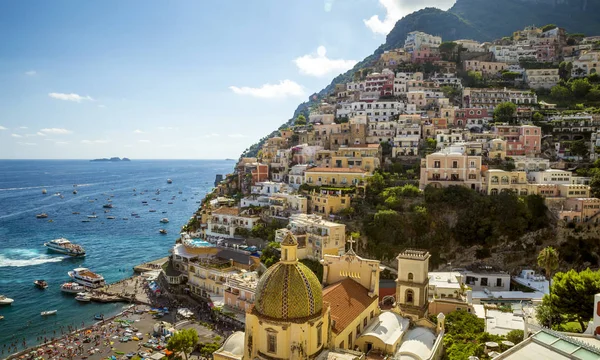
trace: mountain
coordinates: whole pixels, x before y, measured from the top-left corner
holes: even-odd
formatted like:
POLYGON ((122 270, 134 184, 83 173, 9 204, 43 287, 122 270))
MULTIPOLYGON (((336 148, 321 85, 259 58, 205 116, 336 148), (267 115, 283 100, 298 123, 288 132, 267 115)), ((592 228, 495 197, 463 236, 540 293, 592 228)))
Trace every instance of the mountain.
MULTIPOLYGON (((309 109, 334 89, 335 85, 351 81, 355 72, 374 63, 384 51, 396 48, 403 47, 407 34, 412 31, 421 31, 442 37, 443 41, 449 41, 461 39, 470 39, 480 41, 491 41, 507 36, 511 36, 513 32, 530 25, 543 26, 549 24, 555 24, 566 29, 568 33, 583 33, 589 35, 600 35, 600 24, 596 14, 600 14, 600 1, 595 0, 457 0, 454 6, 446 12, 436 8, 426 8, 412 13, 399 20, 386 38, 385 43, 380 46, 370 55, 358 63, 350 70, 334 78, 329 85, 317 93, 311 95, 308 100, 299 105, 291 118, 284 126, 291 123, 299 114, 303 114, 308 118, 309 109)), ((255 156, 266 139, 277 134, 273 132, 248 148, 241 156, 255 156)))

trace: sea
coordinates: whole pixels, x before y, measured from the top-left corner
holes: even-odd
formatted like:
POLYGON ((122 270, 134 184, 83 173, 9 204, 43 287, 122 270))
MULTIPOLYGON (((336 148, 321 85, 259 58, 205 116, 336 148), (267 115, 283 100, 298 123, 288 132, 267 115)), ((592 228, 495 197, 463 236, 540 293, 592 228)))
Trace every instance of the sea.
MULTIPOLYGON (((0 322, 0 349, 5 350, 9 343, 26 341, 27 346, 37 345, 40 337, 60 336, 61 327, 89 325, 94 322, 94 314, 113 315, 123 310, 124 304, 81 303, 74 300, 74 296, 60 292, 60 285, 70 280, 66 272, 78 267, 86 267, 104 277, 110 283, 132 276, 134 265, 166 256, 177 238, 182 226, 186 224, 206 194, 213 188, 215 175, 230 173, 235 163, 224 160, 133 160, 129 162, 93 162, 82 160, 0 160, 0 293, 15 300, 11 306, 0 306, 0 315, 5 316, 0 322), (85 258, 74 258, 47 251, 43 242, 63 237, 83 246, 87 252, 85 258), (37 279, 44 279, 50 284, 46 290, 37 289, 32 282, 37 279), (39 313, 57 309, 57 315, 42 317, 39 313), (106 212, 102 205, 113 203, 113 208, 106 212), (35 218, 41 212, 49 216, 44 219, 35 218), (168 235, 158 234, 161 228, 167 229, 168 235), (92 213, 98 217, 84 222, 92 213), (169 218, 169 223, 160 223, 161 218, 169 218), (139 219, 130 214, 137 212, 139 219), (41 194, 44 188, 48 194, 41 194)), ((0 358, 9 355, 3 351, 0 358)))

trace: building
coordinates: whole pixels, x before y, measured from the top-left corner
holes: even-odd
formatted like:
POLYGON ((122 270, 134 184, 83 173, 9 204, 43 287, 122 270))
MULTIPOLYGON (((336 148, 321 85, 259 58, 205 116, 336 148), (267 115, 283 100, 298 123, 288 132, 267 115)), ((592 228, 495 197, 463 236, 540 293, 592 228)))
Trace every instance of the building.
POLYGON ((398 264, 398 272, 396 298, 396 304, 403 313, 415 319, 427 317, 428 311, 428 297, 429 279, 428 274, 430 253, 419 250, 406 250, 397 256, 398 264))
POLYGON ((240 211, 239 207, 220 207, 209 214, 207 221, 206 235, 210 236, 232 238, 236 235, 239 230, 237 229, 244 229, 249 231, 260 221, 260 217, 251 210, 240 211))
POLYGON ((407 124, 398 125, 395 136, 393 139, 392 157, 404 156, 415 156, 419 155, 419 148, 421 137, 421 125, 416 123, 405 123, 407 124))
POLYGON ((537 61, 537 50, 533 46, 527 45, 493 45, 489 47, 489 51, 492 52, 496 61, 504 62, 510 64, 514 64, 518 63, 522 61, 537 61))
POLYGON ((474 60, 464 60, 463 63, 463 67, 465 71, 472 71, 479 72, 484 77, 498 77, 502 72, 508 68, 508 64, 501 62, 490 62, 474 60))
POLYGON ((542 132, 540 127, 529 125, 514 126, 508 125, 500 125, 495 128, 495 134, 507 141, 507 156, 538 156, 541 152, 541 144, 542 132))
POLYGON ((482 47, 482 44, 474 40, 470 40, 462 39, 460 40, 455 40, 454 42, 459 45, 465 50, 468 52, 484 52, 486 51, 484 47, 482 47))
POLYGON ((335 155, 332 156, 331 163, 332 168, 347 168, 354 169, 358 168, 370 173, 372 173, 380 167, 381 160, 382 156, 380 143, 375 144, 357 145, 342 146, 335 151, 335 155))
POLYGON ((509 291, 511 278, 509 273, 502 271, 490 266, 479 264, 475 264, 464 269, 458 269, 454 270, 461 273, 461 283, 470 287, 474 292, 479 291, 483 292, 487 290, 490 291, 509 291))
POLYGON ((529 87, 533 89, 543 88, 545 89, 549 89, 557 85, 560 80, 559 71, 558 69, 526 69, 525 72, 524 80, 529 87))
POLYGON ((389 68, 394 68, 402 63, 410 62, 410 54, 405 51, 406 50, 401 48, 385 51, 381 55, 378 64, 380 67, 389 68))
POLYGON ((340 190, 332 189, 320 189, 319 191, 315 190, 310 193, 308 206, 311 213, 319 215, 327 219, 331 215, 337 214, 341 211, 350 207, 352 198, 355 191, 353 190, 339 189, 340 190))
POLYGON ((245 314, 246 311, 250 309, 255 300, 256 287, 258 283, 258 273, 254 272, 243 272, 231 274, 225 278, 224 297, 225 308, 233 310, 245 314))
POLYGON ((294 214, 290 216, 289 223, 286 229, 280 229, 276 231, 275 241, 281 242, 288 233, 293 233, 299 242, 298 253, 300 259, 308 258, 320 260, 325 254, 338 255, 344 252, 345 247, 345 225, 325 220, 316 214, 294 214))
POLYGON ((537 95, 529 91, 506 89, 508 88, 499 89, 485 88, 465 88, 463 91, 463 108, 484 108, 493 111, 496 106, 504 102, 512 102, 518 105, 531 105, 537 103, 537 95))
POLYGON ((464 186, 479 191, 482 185, 481 172, 481 168, 482 160, 481 156, 473 156, 458 152, 451 152, 450 149, 446 149, 426 156, 421 162, 420 188, 423 189, 430 184, 435 187, 447 187, 453 185, 457 185, 464 186))
POLYGON ((564 203, 564 205, 560 211, 557 212, 560 219, 566 222, 571 222, 575 223, 593 221, 594 223, 598 223, 598 213, 600 213, 600 199, 594 198, 568 198, 564 203))
POLYGON ((574 77, 584 77, 596 73, 600 70, 600 51, 587 51, 580 55, 578 59, 572 62, 573 66, 571 76, 574 77))
POLYGON ((368 177, 370 176, 368 172, 359 168, 328 168, 317 167, 306 170, 305 175, 305 183, 314 186, 326 186, 341 187, 363 185, 368 177))
POLYGON ((437 48, 442 42, 442 38, 438 36, 435 36, 418 31, 409 32, 405 41, 404 49, 409 53, 419 50, 424 46, 432 48, 437 48))
POLYGON ((454 110, 453 124, 457 127, 470 129, 473 128, 477 128, 481 129, 485 125, 486 125, 494 118, 489 114, 487 109, 483 108, 464 108, 454 110))

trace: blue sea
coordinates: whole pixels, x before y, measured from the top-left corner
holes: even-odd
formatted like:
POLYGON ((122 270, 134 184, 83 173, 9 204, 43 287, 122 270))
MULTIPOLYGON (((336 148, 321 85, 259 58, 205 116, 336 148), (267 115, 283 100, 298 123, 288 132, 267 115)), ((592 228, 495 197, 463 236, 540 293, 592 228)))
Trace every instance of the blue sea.
POLYGON ((21 343, 25 338, 28 346, 36 344, 38 336, 52 337, 55 331, 60 335, 60 326, 92 324, 94 314, 102 313, 106 316, 120 312, 124 304, 77 303, 73 296, 62 293, 58 287, 69 280, 67 272, 77 267, 86 267, 103 275, 108 282, 113 282, 133 275, 132 267, 143 262, 166 256, 183 226, 198 207, 205 194, 212 189, 216 174, 225 174, 232 170, 233 162, 216 160, 137 160, 114 163, 73 160, 0 160, 0 293, 15 300, 11 306, 0 306, 0 314, 5 317, 0 323, 0 350, 16 339, 21 343), (87 253, 85 258, 72 258, 46 251, 43 242, 64 237, 84 247, 87 253), (50 287, 43 292, 32 285, 35 279, 45 279, 50 287), (57 315, 44 318, 39 313, 46 310, 58 310, 57 315), (108 199, 112 200, 113 207, 108 214, 103 211, 108 199), (93 213, 99 217, 88 222, 81 222, 93 213), (48 219, 36 219, 38 213, 48 213, 48 219), (159 228, 166 228, 168 235, 158 234, 159 228), (166 224, 158 222, 165 217, 171 221, 166 224), (132 212, 138 213, 140 218, 131 217, 132 212), (106 219, 107 216, 116 216, 114 220, 106 219), (144 207, 141 201, 147 201, 149 205, 144 207), (173 184, 167 184, 167 179, 172 179, 173 184), (41 194, 44 188, 48 194, 41 194))

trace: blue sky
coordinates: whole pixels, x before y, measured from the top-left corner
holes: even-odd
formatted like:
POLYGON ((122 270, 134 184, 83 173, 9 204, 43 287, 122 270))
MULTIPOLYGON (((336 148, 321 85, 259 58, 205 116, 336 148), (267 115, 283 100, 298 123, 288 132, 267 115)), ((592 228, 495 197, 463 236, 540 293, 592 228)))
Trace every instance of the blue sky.
POLYGON ((0 1, 0 33, 4 34, 0 47, 0 158, 90 158, 112 156, 127 156, 133 158, 237 158, 244 149, 291 117, 298 104, 329 83, 331 79, 368 55, 383 42, 397 19, 426 5, 448 9, 455 0, 352 0, 160 1, 156 0, 52 1, 0 1))

